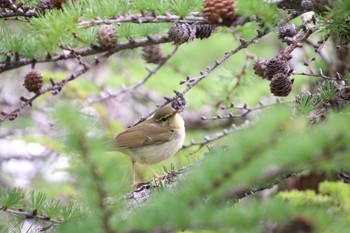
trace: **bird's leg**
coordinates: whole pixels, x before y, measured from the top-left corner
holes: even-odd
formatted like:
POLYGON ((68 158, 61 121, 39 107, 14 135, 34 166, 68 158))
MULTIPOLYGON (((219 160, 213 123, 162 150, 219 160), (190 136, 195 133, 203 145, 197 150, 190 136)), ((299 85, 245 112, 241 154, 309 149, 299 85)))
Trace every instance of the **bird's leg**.
POLYGON ((131 160, 132 164, 132 185, 133 187, 137 186, 137 184, 135 176, 135 161, 133 160, 131 160))
POLYGON ((148 164, 144 163, 144 165, 146 165, 151 171, 155 176, 157 180, 158 179, 165 177, 162 175, 162 176, 157 174, 148 164))

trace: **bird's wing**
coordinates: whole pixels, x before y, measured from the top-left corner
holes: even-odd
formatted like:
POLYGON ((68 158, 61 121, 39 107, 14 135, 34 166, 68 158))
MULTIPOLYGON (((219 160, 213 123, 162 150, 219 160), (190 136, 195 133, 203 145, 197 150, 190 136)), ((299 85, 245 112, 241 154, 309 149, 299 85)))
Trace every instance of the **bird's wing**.
POLYGON ((119 134, 115 138, 115 145, 120 148, 130 148, 137 147, 154 144, 161 144, 166 142, 170 140, 174 137, 174 130, 166 126, 159 127, 159 125, 151 124, 144 124, 139 124, 134 127, 130 128, 119 134))

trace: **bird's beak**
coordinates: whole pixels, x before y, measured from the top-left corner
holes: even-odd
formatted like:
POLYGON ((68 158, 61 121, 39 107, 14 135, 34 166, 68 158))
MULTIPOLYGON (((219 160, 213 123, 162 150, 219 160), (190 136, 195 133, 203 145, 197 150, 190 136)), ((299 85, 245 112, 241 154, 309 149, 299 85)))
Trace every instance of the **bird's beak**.
POLYGON ((172 117, 173 116, 179 113, 180 111, 180 109, 178 109, 172 113, 172 117))

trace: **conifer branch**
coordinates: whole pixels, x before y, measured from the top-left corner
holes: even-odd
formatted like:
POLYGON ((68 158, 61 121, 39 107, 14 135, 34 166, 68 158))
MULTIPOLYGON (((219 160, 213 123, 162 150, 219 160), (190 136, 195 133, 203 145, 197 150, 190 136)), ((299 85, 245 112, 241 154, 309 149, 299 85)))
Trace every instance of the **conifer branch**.
POLYGON ((171 189, 172 188, 176 185, 178 181, 182 179, 184 174, 192 168, 192 166, 190 165, 185 167, 165 173, 167 174, 161 178, 162 179, 152 181, 142 182, 144 183, 139 183, 137 188, 136 188, 132 191, 124 196, 125 199, 130 200, 133 202, 128 204, 135 206, 147 200, 150 196, 151 192, 151 188, 156 189, 160 189, 164 188, 164 186, 171 189))
MULTIPOLYGON (((89 64, 84 63, 82 68, 78 69, 75 73, 67 76, 66 78, 59 82, 55 82, 52 80, 50 80, 52 85, 50 87, 44 88, 29 99, 25 98, 20 98, 23 102, 19 107, 8 113, 2 112, 3 118, 0 119, 0 126, 6 119, 12 120, 16 119, 21 111, 28 106, 32 106, 33 102, 40 96, 46 93, 51 91, 52 94, 55 95, 59 93, 65 85, 67 83, 73 80, 82 75, 92 68, 96 66, 108 58, 115 53, 121 50, 145 46, 153 44, 169 42, 169 39, 167 35, 153 37, 149 37, 146 39, 136 40, 132 42, 118 44, 113 48, 104 54, 97 58, 95 58, 95 61, 89 64)), ((63 53, 60 55, 54 57, 53 60, 61 60, 60 56, 64 56, 64 59, 80 57, 90 55, 86 50, 69 50, 69 53, 63 53)), ((89 50, 90 52, 92 51, 96 52, 96 50, 89 50)), ((0 65, 0 74, 1 72, 1 63, 0 65)), ((150 71, 149 75, 153 73, 150 71)))
POLYGON ((25 217, 27 219, 35 219, 53 223, 55 224, 59 224, 64 222, 64 220, 62 219, 54 219, 48 216, 44 215, 38 215, 38 210, 28 211, 22 209, 18 209, 8 208, 4 206, 0 206, 0 211, 3 211, 9 213, 9 214, 18 215, 25 217))
POLYGON ((294 172, 287 172, 283 169, 279 168, 272 168, 270 172, 269 170, 253 185, 245 186, 238 186, 226 193, 226 194, 223 198, 226 200, 239 200, 246 197, 251 196, 259 192, 263 191, 267 189, 271 189, 274 186, 279 184, 284 181, 284 180, 296 175, 298 173, 294 172))
MULTIPOLYGON (((16 3, 16 0, 12 1, 14 0, 6 0, 5 2, 7 1, 7 7, 5 7, 5 11, 3 13, 1 10, 0 15, 0 19, 2 18, 6 20, 8 20, 12 18, 13 17, 17 17, 19 16, 28 18, 31 17, 35 16, 36 14, 34 10, 30 10, 30 8, 29 6, 25 6, 23 1, 16 3)), ((5 0, 1 0, 3 1, 5 0)))
POLYGON ((105 201, 107 197, 107 194, 104 188, 102 183, 102 179, 99 174, 97 170, 97 168, 94 164, 90 159, 90 154, 86 145, 84 139, 82 139, 78 141, 78 147, 80 148, 81 152, 82 162, 83 160, 84 164, 88 166, 91 174, 92 180, 95 186, 95 190, 97 194, 98 198, 98 207, 101 211, 102 223, 104 230, 105 233, 117 233, 112 228, 110 224, 110 219, 112 215, 112 213, 110 209, 106 206, 105 201))
POLYGON ((97 58, 93 62, 89 64, 85 64, 82 68, 78 69, 74 74, 69 75, 64 79, 59 82, 55 82, 51 79, 51 86, 44 88, 29 99, 23 98, 21 98, 21 99, 23 103, 11 112, 7 113, 2 112, 2 115, 4 115, 4 117, 0 119, 0 126, 5 120, 9 119, 10 120, 14 120, 25 107, 32 106, 32 105, 35 100, 42 95, 48 92, 50 92, 54 95, 58 94, 67 83, 74 80, 85 73, 92 68, 96 66, 110 57, 113 53, 114 52, 108 52, 104 54, 97 58))
POLYGON ((200 16, 196 16, 190 13, 190 15, 184 18, 180 16, 168 13, 165 15, 150 15, 134 14, 118 16, 113 17, 109 19, 95 19, 87 21, 83 21, 78 24, 78 27, 82 28, 86 28, 102 24, 125 23, 135 23, 139 24, 146 23, 157 23, 178 22, 204 24, 208 24, 207 20, 200 16))
POLYGON ((18 12, 20 11, 12 12, 0 12, 0 19, 10 20, 11 19, 14 17, 22 17, 29 18, 34 17, 36 16, 36 12, 34 10, 30 10, 26 12, 18 12))
POLYGON ((92 46, 88 48, 79 49, 75 49, 73 54, 71 51, 63 50, 52 57, 48 56, 45 58, 38 59, 34 58, 23 58, 16 60, 0 60, 0 73, 17 68, 30 64, 33 64, 49 62, 55 62, 74 58, 77 56, 85 57, 86 56, 95 55, 104 52, 108 52, 115 53, 124 50, 128 49, 132 49, 145 46, 171 42, 167 34, 165 35, 153 36, 149 36, 146 38, 130 40, 131 41, 117 43, 114 47, 106 49, 102 48, 98 46, 92 46))

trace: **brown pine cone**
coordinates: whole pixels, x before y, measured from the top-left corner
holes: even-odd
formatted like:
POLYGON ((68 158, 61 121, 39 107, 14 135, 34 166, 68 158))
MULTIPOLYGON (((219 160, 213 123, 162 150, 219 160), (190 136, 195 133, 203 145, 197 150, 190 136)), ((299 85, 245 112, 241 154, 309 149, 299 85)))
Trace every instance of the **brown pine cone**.
POLYGON ((294 24, 284 24, 286 25, 279 26, 278 29, 278 36, 280 39, 284 39, 286 37, 294 37, 297 33, 297 32, 296 28, 294 24))
POLYGON ((214 27, 212 25, 206 24, 197 24, 199 25, 195 25, 196 29, 196 33, 195 34, 196 38, 202 39, 207 38, 209 38, 214 30, 214 27))
POLYGON ((268 60, 264 58, 258 58, 253 65, 253 67, 255 74, 265 79, 266 66, 268 62, 268 60))
POLYGON ((9 8, 11 4, 10 4, 9 0, 0 0, 0 8, 9 8))
POLYGON ((271 80, 270 87, 270 92, 276 96, 288 96, 292 89, 293 82, 294 80, 289 78, 289 76, 285 74, 281 73, 277 73, 279 74, 275 74, 271 80))
POLYGON ((327 9, 330 8, 334 2, 334 0, 311 0, 311 1, 313 5, 313 6, 312 10, 318 13, 324 12, 329 10, 327 9))
POLYGON ((297 216, 293 218, 283 226, 278 227, 272 231, 269 232, 280 233, 310 233, 315 232, 315 231, 312 220, 304 216, 297 216))
POLYGON ((230 26, 233 22, 236 17, 235 8, 235 1, 233 0, 205 0, 204 3, 204 8, 203 12, 205 17, 208 21, 209 23, 213 24, 217 24, 221 25, 230 26))
POLYGON ((23 85, 26 89, 30 92, 38 93, 40 90, 43 84, 43 78, 41 74, 35 71, 30 71, 30 72, 26 74, 23 85))
POLYGON ((115 27, 111 25, 102 25, 99 30, 97 34, 97 38, 99 43, 101 46, 101 47, 108 48, 113 47, 117 42, 117 33, 115 27))
POLYGON ((284 74, 288 74, 289 70, 288 64, 287 60, 277 57, 272 59, 266 64, 266 69, 264 75, 265 78, 269 80, 271 80, 275 74, 283 73, 284 74))
POLYGON ((277 5, 278 5, 279 8, 286 9, 300 9, 301 4, 302 0, 294 0, 292 1, 279 1, 277 5))
POLYGON ((168 30, 169 39, 175 43, 173 44, 180 44, 194 40, 196 37, 196 27, 194 27, 191 25, 187 23, 176 23, 168 30))
POLYGON ((55 3, 53 0, 42 0, 37 4, 36 9, 36 10, 42 13, 43 13, 47 10, 57 9, 60 8, 60 4, 55 3))
POLYGON ((160 45, 158 44, 154 45, 152 45, 143 47, 142 50, 143 53, 142 54, 143 59, 148 63, 159 64, 164 59, 162 55, 162 51, 160 45))
POLYGON ((60 4, 65 3, 68 1, 66 0, 53 0, 53 2, 57 3, 55 4, 60 4))

